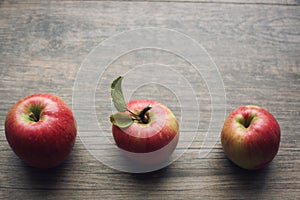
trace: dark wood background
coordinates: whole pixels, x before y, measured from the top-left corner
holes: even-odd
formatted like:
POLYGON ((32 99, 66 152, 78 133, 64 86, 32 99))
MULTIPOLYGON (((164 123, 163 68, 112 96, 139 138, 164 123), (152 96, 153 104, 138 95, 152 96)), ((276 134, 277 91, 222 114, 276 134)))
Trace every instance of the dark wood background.
POLYGON ((257 0, 249 2, 245 0, 212 1, 206 0, 110 1, 2 1, 0 3, 0 151, 0 199, 156 199, 297 199, 300 195, 300 131, 300 0, 257 0), (282 130, 281 145, 278 154, 269 166, 259 171, 247 171, 237 168, 225 158, 219 140, 207 157, 200 159, 196 155, 201 146, 200 142, 195 141, 187 151, 176 161, 166 168, 155 172, 144 174, 131 174, 117 171, 108 167, 91 156, 78 136, 73 152, 63 165, 49 171, 40 171, 23 164, 14 154, 6 141, 4 131, 4 122, 7 111, 20 98, 33 93, 53 93, 61 97, 71 106, 74 82, 81 63, 95 46, 109 37, 124 31, 145 27, 156 27, 174 29, 187 35, 203 45, 216 63, 223 79, 226 96, 226 104, 227 114, 239 105, 254 104, 267 108, 278 120, 282 130))

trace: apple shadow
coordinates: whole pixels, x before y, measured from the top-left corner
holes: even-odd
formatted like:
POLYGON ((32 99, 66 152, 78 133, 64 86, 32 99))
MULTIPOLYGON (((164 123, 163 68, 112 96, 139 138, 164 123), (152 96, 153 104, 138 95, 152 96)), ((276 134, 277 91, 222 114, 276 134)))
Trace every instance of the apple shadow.
POLYGON ((65 173, 66 172, 68 167, 67 164, 69 163, 65 162, 60 165, 56 167, 49 169, 40 169, 33 167, 30 166, 25 163, 22 163, 23 172, 24 176, 22 178, 24 183, 29 187, 34 190, 38 190, 45 193, 45 192, 49 192, 54 191, 54 190, 59 188, 63 178, 65 173))
POLYGON ((132 182, 132 186, 135 191, 140 191, 136 194, 139 198, 142 196, 150 196, 156 192, 158 192, 152 189, 155 188, 162 188, 166 181, 166 177, 171 177, 173 173, 173 169, 168 166, 167 166, 163 168, 155 171, 143 173, 133 173, 129 174, 130 178, 132 182))
POLYGON ((157 180, 164 178, 166 175, 167 177, 168 171, 170 171, 168 166, 167 166, 163 168, 155 171, 143 173, 132 173, 130 174, 132 178, 136 180, 137 181, 141 181, 145 182, 150 181, 150 182, 154 180, 154 179, 157 180))
POLYGON ((237 195, 242 194, 249 194, 249 191, 251 191, 251 198, 254 197, 258 199, 264 192, 267 186, 267 181, 270 176, 272 169, 272 163, 271 163, 263 168, 255 170, 249 170, 243 169, 237 166, 232 162, 227 159, 228 169, 227 173, 228 182, 232 183, 228 184, 226 189, 230 192, 235 193, 239 192, 238 193, 237 195))

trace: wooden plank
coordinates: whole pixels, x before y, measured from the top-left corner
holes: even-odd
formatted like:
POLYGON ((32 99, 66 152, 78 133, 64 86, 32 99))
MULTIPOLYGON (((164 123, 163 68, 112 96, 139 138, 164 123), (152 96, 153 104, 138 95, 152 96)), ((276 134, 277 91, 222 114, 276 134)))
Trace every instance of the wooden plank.
MULTIPOLYGON (((219 141, 208 156, 202 160, 198 157, 203 138, 201 134, 207 130, 210 117, 209 92, 204 80, 195 76, 194 69, 181 59, 165 52, 143 51, 124 56, 110 66, 111 74, 118 74, 116 65, 122 64, 124 70, 139 58, 146 63, 154 60, 148 55, 154 55, 158 63, 179 64, 185 67, 175 69, 184 74, 195 86, 202 111, 201 129, 188 151, 169 167, 156 172, 145 174, 128 174, 110 168, 90 155, 79 136, 71 156, 63 165, 50 171, 40 171, 29 167, 20 162, 9 148, 4 135, 4 127, 0 125, 0 197, 7 199, 38 199, 42 198, 53 199, 94 199, 98 198, 119 199, 192 199, 200 198, 225 199, 295 199, 300 195, 299 146, 299 139, 298 135, 300 110, 300 70, 299 66, 300 18, 299 6, 280 6, 293 1, 280 1, 264 2, 277 5, 254 5, 233 0, 234 3, 217 3, 157 2, 82 2, 78 1, 31 3, 2 3, 0 9, 0 124, 4 124, 5 115, 9 107, 20 98, 29 94, 39 92, 54 93, 62 97, 68 104, 72 105, 72 95, 75 78, 82 62, 93 48, 102 41, 123 31, 146 27, 159 27, 171 29, 184 33, 205 47, 218 67, 223 79, 227 100, 227 113, 241 104, 256 104, 268 108, 277 118, 282 128, 282 141, 278 155, 268 168, 255 172, 245 171, 235 167, 225 158, 219 141)), ((171 102, 167 95, 169 91, 160 89, 162 97, 180 114, 176 102, 171 102)), ((108 104, 101 105, 100 92, 95 96, 99 111, 108 104)), ((107 76, 105 81, 109 81, 111 77, 107 76)), ((103 88, 98 87, 98 93, 103 88)), ((136 94, 144 96, 143 92, 136 94)))
MULTIPOLYGON (((238 4, 257 5, 285 5, 298 6, 300 2, 298 1, 300 0, 254 0, 250 1, 244 0, 112 0, 112 2, 173 2, 192 3, 200 3, 207 4, 205 3, 214 4, 238 4)), ((17 3, 26 4, 34 4, 41 3, 41 1, 23 1, 17 3)), ((80 0, 64 0, 65 4, 67 2, 71 3, 74 2, 80 2, 80 0)), ((0 0, 0 5, 4 6, 8 3, 11 3, 8 1, 4 1, 4 0, 1 2, 0 0)), ((94 0, 94 2, 104 2, 109 0, 94 0)), ((93 1, 88 1, 91 2, 93 1)))
POLYGON ((200 3, 219 4, 239 4, 258 5, 299 5, 300 2, 296 0, 254 0, 250 1, 244 0, 122 0, 120 1, 138 2, 142 1, 142 2, 146 1, 147 2, 174 2, 193 3, 200 3))

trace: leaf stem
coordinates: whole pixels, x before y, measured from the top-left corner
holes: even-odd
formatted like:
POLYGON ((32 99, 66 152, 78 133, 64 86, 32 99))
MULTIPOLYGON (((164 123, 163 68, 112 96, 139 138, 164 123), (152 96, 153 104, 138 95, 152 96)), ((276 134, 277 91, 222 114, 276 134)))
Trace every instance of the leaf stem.
POLYGON ((133 115, 135 117, 139 117, 139 115, 134 113, 135 112, 130 111, 132 110, 127 109, 127 111, 133 115))

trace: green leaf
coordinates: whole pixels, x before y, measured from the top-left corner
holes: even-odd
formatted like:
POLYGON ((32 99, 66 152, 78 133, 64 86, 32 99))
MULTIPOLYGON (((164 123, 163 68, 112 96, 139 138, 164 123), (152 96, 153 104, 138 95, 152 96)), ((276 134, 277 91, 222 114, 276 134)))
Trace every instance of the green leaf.
POLYGON ((115 108, 120 112, 125 112, 127 109, 126 103, 124 97, 122 90, 122 82, 123 78, 124 77, 120 76, 112 82, 111 87, 111 95, 115 108))
POLYGON ((110 119, 111 123, 112 123, 120 128, 126 128, 130 126, 133 122, 133 120, 130 115, 123 113, 117 113, 115 114, 110 116, 110 119))

